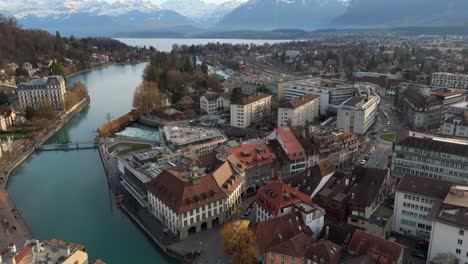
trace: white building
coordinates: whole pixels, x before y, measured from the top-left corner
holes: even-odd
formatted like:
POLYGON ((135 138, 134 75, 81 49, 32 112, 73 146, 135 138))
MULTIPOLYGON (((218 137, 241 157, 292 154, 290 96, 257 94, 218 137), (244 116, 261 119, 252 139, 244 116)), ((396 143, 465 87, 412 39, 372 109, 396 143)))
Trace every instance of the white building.
POLYGON ((370 127, 375 121, 375 118, 377 113, 379 100, 375 95, 371 97, 354 97, 349 99, 344 102, 338 107, 337 118, 337 128, 354 131, 352 133, 359 134, 364 134, 370 127))
POLYGON ((468 263, 468 186, 453 186, 445 198, 440 208, 437 212, 432 224, 432 230, 428 255, 428 263, 458 263, 463 264, 468 263), (459 260, 458 262, 449 262, 448 259, 452 256, 459 260))
POLYGON ((211 114, 216 114, 220 112, 224 112, 230 109, 230 100, 227 94, 208 94, 200 97, 200 108, 202 113, 211 114))
POLYGON ((322 115, 326 115, 330 105, 337 106, 350 98, 356 96, 357 91, 356 87, 352 84, 341 80, 317 78, 310 79, 305 79, 286 82, 278 84, 278 96, 280 100, 285 99, 291 99, 301 97, 306 94, 314 94, 320 96, 319 110, 322 115))
POLYGON ((424 177, 406 175, 401 180, 396 190, 394 206, 394 218, 392 231, 406 236, 414 237, 418 239, 429 239, 432 228, 432 216, 431 211, 439 208, 451 188, 452 183, 424 177))
POLYGON ((271 100, 272 96, 265 94, 257 94, 259 95, 249 96, 244 98, 239 102, 231 102, 231 109, 230 113, 231 121, 231 126, 236 127, 240 127, 244 128, 248 127, 254 123, 260 121, 266 117, 271 113, 271 100))
POLYGON ((49 76, 42 79, 32 79, 28 82, 19 84, 17 88, 17 92, 20 106, 24 108, 27 106, 38 107, 43 104, 50 104, 57 108, 62 108, 64 104, 65 96, 66 92, 66 87, 64 78, 60 76, 49 76))
POLYGON ((318 95, 308 94, 301 97, 285 101, 281 101, 278 110, 278 127, 293 126, 291 127, 301 126, 305 127, 307 123, 311 123, 319 117, 319 102, 320 96, 318 95))
POLYGON ((227 196, 219 186, 214 177, 203 172, 196 168, 187 168, 176 167, 164 170, 158 177, 145 184, 148 194, 148 203, 150 212, 170 230, 173 234, 178 235, 180 239, 186 239, 190 233, 200 232, 203 229, 209 229, 214 225, 224 223, 227 204, 227 196))
POLYGON ((442 72, 437 72, 432 74, 432 79, 431 86, 439 88, 450 88, 464 90, 468 90, 468 75, 462 74, 457 74, 442 72))
POLYGON ((436 137, 414 132, 410 132, 406 135, 399 135, 394 145, 393 154, 391 161, 391 175, 395 177, 402 177, 405 175, 411 175, 435 178, 441 180, 458 183, 468 183, 468 141, 436 137))
POLYGON ((274 179, 263 186, 257 191, 256 198, 256 221, 259 222, 286 215, 295 212, 301 212, 304 223, 311 229, 314 235, 313 237, 316 238, 322 229, 324 224, 325 210, 314 204, 309 196, 297 190, 277 179, 274 179))
POLYGON ((446 135, 458 137, 468 137, 468 111, 465 112, 445 119, 442 131, 443 134, 446 135))

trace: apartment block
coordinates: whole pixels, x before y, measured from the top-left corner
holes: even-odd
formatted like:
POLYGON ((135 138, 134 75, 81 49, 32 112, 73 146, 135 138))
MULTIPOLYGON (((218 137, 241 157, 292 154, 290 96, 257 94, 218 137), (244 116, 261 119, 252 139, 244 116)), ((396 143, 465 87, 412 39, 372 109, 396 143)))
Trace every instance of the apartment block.
POLYGON ((337 118, 337 128, 341 129, 350 130, 356 134, 364 134, 372 125, 375 121, 376 116, 379 102, 378 97, 373 96, 371 97, 353 97, 349 99, 344 102, 338 107, 337 118))
POLYGON ((17 88, 19 103, 21 107, 25 108, 26 106, 37 107, 44 104, 50 104, 57 108, 62 108, 65 100, 66 88, 65 81, 62 76, 48 76, 48 77, 41 79, 36 78, 24 83, 19 84, 17 88))
POLYGON ((458 89, 467 91, 468 89, 468 75, 464 74, 457 74, 442 72, 437 72, 432 74, 432 77, 431 86, 441 88, 447 88, 458 89))
POLYGON ((244 98, 238 102, 231 102, 231 109, 230 113, 231 121, 231 126, 244 128, 248 127, 254 123, 262 120, 270 114, 271 110, 271 102, 272 96, 264 94, 257 94, 259 95, 249 96, 244 98))
POLYGON ((320 95, 307 94, 301 97, 289 100, 284 100, 280 102, 278 110, 278 127, 292 126, 293 127, 301 126, 305 126, 309 123, 314 122, 319 116, 319 103, 320 95))

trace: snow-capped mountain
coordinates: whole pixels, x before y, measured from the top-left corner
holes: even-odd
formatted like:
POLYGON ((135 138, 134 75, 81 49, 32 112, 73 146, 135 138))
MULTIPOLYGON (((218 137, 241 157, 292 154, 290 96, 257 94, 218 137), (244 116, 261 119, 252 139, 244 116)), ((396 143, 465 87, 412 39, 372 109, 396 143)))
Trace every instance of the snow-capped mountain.
POLYGON ((310 29, 326 25, 336 17, 344 13, 350 0, 250 0, 235 9, 221 20, 220 26, 235 28, 261 28, 265 29, 276 28, 289 28, 287 27, 310 29))
POLYGON ((177 12, 205 26, 211 26, 215 24, 221 20, 224 16, 246 1, 247 0, 230 0, 217 4, 213 3, 209 3, 205 1, 201 0, 169 0, 162 4, 163 8, 177 12))
POLYGON ((119 33, 153 31, 168 32, 182 28, 193 28, 196 24, 186 17, 176 12, 159 7, 148 0, 119 0, 111 3, 101 0, 0 0, 0 14, 6 14, 16 17, 21 25, 26 28, 38 28, 53 32, 57 30, 63 34, 86 35, 105 35, 109 36, 119 33))

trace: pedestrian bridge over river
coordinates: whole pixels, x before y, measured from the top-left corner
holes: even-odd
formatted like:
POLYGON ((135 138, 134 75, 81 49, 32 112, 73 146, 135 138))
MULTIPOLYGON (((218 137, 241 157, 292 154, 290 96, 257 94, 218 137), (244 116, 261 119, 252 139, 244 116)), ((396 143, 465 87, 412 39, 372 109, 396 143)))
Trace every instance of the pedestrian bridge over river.
POLYGON ((81 142, 70 142, 64 143, 44 144, 36 147, 37 152, 38 151, 68 151, 72 150, 89 149, 96 149, 97 147, 97 141, 85 141, 81 142))

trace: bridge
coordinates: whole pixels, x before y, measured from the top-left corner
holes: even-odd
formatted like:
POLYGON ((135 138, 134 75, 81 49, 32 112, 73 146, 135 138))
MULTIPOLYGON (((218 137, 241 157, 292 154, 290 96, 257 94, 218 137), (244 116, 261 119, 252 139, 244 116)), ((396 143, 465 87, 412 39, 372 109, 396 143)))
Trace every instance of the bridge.
POLYGON ((44 144, 36 147, 37 152, 38 151, 67 151, 71 150, 90 149, 96 149, 97 147, 97 141, 86 141, 82 142, 70 142, 64 143, 44 144))

